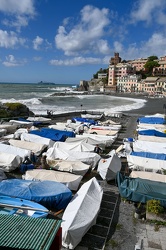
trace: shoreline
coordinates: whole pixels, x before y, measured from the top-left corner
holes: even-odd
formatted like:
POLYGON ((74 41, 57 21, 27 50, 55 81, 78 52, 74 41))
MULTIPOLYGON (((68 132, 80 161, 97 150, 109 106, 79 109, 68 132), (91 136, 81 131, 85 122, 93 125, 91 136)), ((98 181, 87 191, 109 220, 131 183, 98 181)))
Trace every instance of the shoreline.
MULTIPOLYGON (((166 114, 166 98, 148 98, 143 96, 131 94, 117 94, 111 96, 129 98, 138 99, 142 99, 146 100, 145 104, 140 108, 128 110, 129 111, 122 111, 112 112, 115 113, 121 113, 125 115, 132 116, 136 116, 153 115, 157 113, 164 114, 166 114)), ((64 113, 54 114, 50 117, 55 121, 59 119, 62 121, 63 121, 66 119, 71 119, 72 116, 78 116, 82 113, 85 113, 90 111, 80 110, 78 110, 76 111, 64 113)), ((92 111, 95 112, 95 110, 92 111)), ((47 114, 46 117, 48 117, 47 114)))

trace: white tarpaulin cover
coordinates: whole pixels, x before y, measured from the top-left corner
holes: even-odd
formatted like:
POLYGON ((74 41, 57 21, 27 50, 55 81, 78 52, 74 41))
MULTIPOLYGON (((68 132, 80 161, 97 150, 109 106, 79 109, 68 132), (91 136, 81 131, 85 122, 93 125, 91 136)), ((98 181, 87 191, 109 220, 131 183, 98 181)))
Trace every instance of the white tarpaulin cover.
POLYGON ((93 170, 96 166, 98 162, 101 158, 97 153, 85 152, 81 152, 69 150, 60 149, 58 148, 52 147, 47 150, 46 155, 48 159, 58 159, 67 160, 78 161, 78 160, 83 162, 91 166, 93 170))
POLYGON ((105 149, 105 143, 100 141, 101 140, 97 140, 87 136, 88 137, 83 137, 75 135, 77 136, 75 137, 68 137, 65 142, 71 143, 76 142, 82 142, 87 143, 91 145, 96 146, 97 143, 99 146, 100 147, 103 149, 105 149))
POLYGON ((117 154, 116 155, 115 150, 112 150, 110 153, 110 157, 105 159, 100 159, 99 163, 98 164, 97 172, 99 173, 103 180, 105 180, 109 181, 115 179, 116 177, 117 172, 120 171, 121 167, 121 161, 117 154))
POLYGON ((21 136, 21 140, 31 142, 35 142, 47 145, 48 147, 52 147, 55 142, 55 141, 52 140, 47 138, 32 134, 26 133, 22 133, 21 136))
POLYGON ((38 122, 47 123, 51 121, 51 119, 50 118, 40 117, 28 117, 27 120, 29 121, 38 122))
POLYGON ((107 125, 109 126, 105 125, 92 125, 89 127, 93 129, 106 130, 118 130, 118 132, 121 128, 121 125, 107 125))
POLYGON ((37 181, 35 180, 45 181, 43 180, 54 181, 59 182, 65 184, 70 190, 77 191, 80 183, 83 177, 84 176, 79 175, 75 175, 70 173, 57 171, 52 170, 40 169, 34 169, 32 170, 28 170, 22 178, 26 180, 32 180, 37 181))
POLYGON ((66 208, 63 214, 61 228, 62 226, 62 245, 67 248, 72 249, 74 249, 78 244, 86 233, 96 222, 97 216, 99 212, 103 194, 103 191, 101 187, 95 177, 91 178, 88 182, 84 183, 78 191, 74 196, 71 201, 66 208))
POLYGON ((7 133, 14 133, 16 131, 17 127, 17 125, 7 124, 3 123, 5 124, 0 124, 0 129, 6 129, 7 131, 7 133))
POLYGON ((105 145, 106 147, 111 146, 113 142, 114 142, 117 137, 117 134, 113 136, 103 135, 93 134, 83 133, 83 135, 76 135, 76 137, 85 137, 92 138, 99 141, 103 143, 105 143, 105 145))
POLYGON ((166 143, 160 143, 148 141, 144 141, 138 140, 132 143, 133 145, 133 150, 137 152, 141 151, 148 152, 158 153, 162 153, 166 154, 166 143))
POLYGON ((84 163, 80 161, 76 161, 62 160, 51 160, 47 159, 47 162, 50 167, 56 170, 68 172, 75 174, 84 176, 88 171, 90 169, 90 165, 84 163))
POLYGON ((87 143, 86 142, 78 141, 72 143, 64 142, 63 142, 58 141, 54 143, 53 147, 66 150, 69 150, 81 152, 94 152, 94 146, 87 143))
POLYGON ((162 182, 166 183, 166 175, 162 174, 155 173, 153 172, 137 171, 132 171, 130 175, 130 177, 134 178, 138 178, 151 180, 153 181, 162 182))
POLYGON ((47 127, 54 129, 68 131, 73 131, 73 129, 71 128, 66 127, 66 125, 64 124, 56 124, 54 125, 50 125, 47 127))
POLYGON ((105 135, 112 136, 117 134, 118 132, 118 130, 107 130, 101 129, 103 130, 97 129, 92 129, 90 128, 87 132, 88 134, 92 134, 92 133, 100 135, 105 135))
POLYGON ((0 152, 2 152, 12 154, 16 156, 18 155, 19 156, 24 160, 26 156, 30 157, 31 153, 31 151, 30 150, 22 149, 18 147, 14 146, 1 143, 0 144, 0 152))
POLYGON ((10 145, 20 148, 24 149, 29 150, 32 152, 34 152, 34 154, 38 156, 39 155, 40 155, 43 150, 47 147, 47 145, 35 142, 31 142, 19 140, 10 139, 9 141, 10 145))
POLYGON ((134 170, 150 171, 153 172, 161 171, 162 169, 166 169, 166 161, 164 160, 162 160, 151 158, 137 156, 130 154, 128 155, 127 156, 127 160, 129 167, 133 169, 134 170))
POLYGON ((145 141, 159 142, 166 143, 166 137, 151 136, 143 135, 138 135, 138 140, 145 141))
POLYGON ((9 172, 14 170, 19 167, 20 164, 22 160, 20 156, 18 155, 11 154, 2 152, 0 152, 0 168, 4 170, 5 172, 9 172))

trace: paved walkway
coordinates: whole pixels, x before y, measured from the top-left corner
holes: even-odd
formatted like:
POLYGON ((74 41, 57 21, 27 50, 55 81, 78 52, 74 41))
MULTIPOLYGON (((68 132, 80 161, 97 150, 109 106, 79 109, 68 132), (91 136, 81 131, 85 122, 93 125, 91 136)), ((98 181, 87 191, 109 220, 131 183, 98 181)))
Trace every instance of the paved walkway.
POLYGON ((162 250, 166 250, 166 227, 160 226, 158 230, 156 232, 155 227, 155 225, 150 224, 146 224, 145 227, 145 228, 140 229, 140 231, 141 232, 137 233, 138 242, 135 248, 135 250, 158 250, 156 249, 162 250))

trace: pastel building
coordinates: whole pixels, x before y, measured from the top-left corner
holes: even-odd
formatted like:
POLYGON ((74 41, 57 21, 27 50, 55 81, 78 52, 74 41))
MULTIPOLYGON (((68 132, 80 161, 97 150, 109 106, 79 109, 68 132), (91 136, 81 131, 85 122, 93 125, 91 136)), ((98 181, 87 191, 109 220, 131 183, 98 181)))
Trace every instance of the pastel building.
POLYGON ((160 57, 160 60, 157 61, 160 66, 153 69, 153 75, 156 76, 166 76, 166 56, 160 57))
POLYGON ((132 67, 132 65, 127 63, 119 63, 116 65, 111 65, 110 63, 109 67, 108 82, 108 87, 112 88, 114 90, 116 89, 117 83, 120 78, 127 75, 131 75, 136 73, 136 71, 135 67, 132 67))
POLYGON ((120 77, 117 81, 117 92, 140 92, 141 88, 140 86, 140 82, 142 77, 143 76, 139 75, 133 74, 135 75, 127 75, 120 77))
POLYGON ((128 61, 128 63, 130 63, 134 68, 135 66, 136 71, 144 71, 145 70, 144 65, 146 64, 147 60, 147 58, 139 58, 137 59, 128 61))

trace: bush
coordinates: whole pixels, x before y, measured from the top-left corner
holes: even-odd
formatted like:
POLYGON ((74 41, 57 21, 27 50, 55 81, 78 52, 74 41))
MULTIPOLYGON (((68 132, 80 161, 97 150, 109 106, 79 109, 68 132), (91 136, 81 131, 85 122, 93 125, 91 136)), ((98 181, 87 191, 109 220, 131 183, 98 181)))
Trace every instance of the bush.
POLYGON ((159 200, 153 200, 155 199, 147 201, 146 208, 147 212, 156 214, 157 215, 162 214, 164 213, 164 209, 161 205, 159 200))

